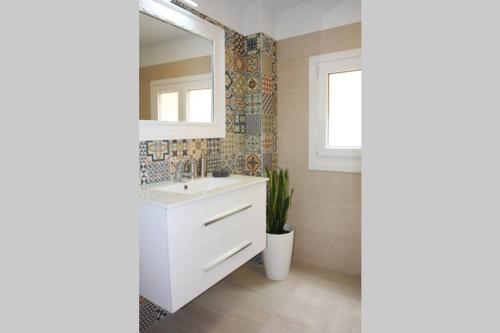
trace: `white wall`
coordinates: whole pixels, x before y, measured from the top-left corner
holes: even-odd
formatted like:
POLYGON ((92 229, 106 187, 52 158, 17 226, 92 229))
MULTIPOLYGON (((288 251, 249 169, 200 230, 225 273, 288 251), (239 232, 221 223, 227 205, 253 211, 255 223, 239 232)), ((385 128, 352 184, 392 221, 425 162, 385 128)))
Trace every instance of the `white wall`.
POLYGON ((275 23, 276 12, 276 8, 273 1, 265 0, 256 0, 244 6, 243 19, 244 34, 248 35, 260 32, 263 32, 272 37, 274 37, 275 23))
POLYGON ((318 0, 305 2, 295 6, 277 11, 276 16, 275 27, 273 37, 278 40, 295 36, 323 30, 331 28, 361 21, 361 0, 318 0))
POLYGON ((209 55, 211 55, 212 51, 211 43, 196 36, 188 36, 184 37, 176 38, 163 43, 160 43, 145 47, 140 49, 140 67, 143 67, 193 58, 209 55))

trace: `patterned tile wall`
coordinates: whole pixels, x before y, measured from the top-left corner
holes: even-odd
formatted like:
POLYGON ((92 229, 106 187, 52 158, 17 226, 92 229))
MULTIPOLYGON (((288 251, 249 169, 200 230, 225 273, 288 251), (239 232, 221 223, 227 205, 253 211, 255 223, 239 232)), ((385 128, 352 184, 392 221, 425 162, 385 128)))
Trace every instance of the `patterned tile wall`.
POLYGON ((145 141, 141 141, 139 145, 140 183, 143 184, 165 181, 173 179, 177 164, 181 161, 185 162, 193 158, 199 159, 203 153, 207 159, 207 171, 212 172, 220 165, 221 153, 220 139, 192 139, 190 140, 179 140, 145 141))
POLYGON ((207 171, 211 172, 218 167, 228 168, 233 174, 261 175, 266 167, 275 168, 277 163, 277 145, 276 64, 276 41, 261 33, 251 35, 246 37, 210 18, 174 0, 176 4, 212 23, 225 29, 225 53, 226 117, 226 137, 222 139, 201 139, 161 141, 141 141, 139 145, 140 184, 159 182, 173 179, 177 162, 199 157, 204 153, 207 157, 207 171))
POLYGON ((245 155, 245 174, 252 175, 261 175, 265 172, 265 168, 276 168, 277 164, 277 106, 276 102, 277 86, 277 66, 276 41, 262 33, 257 33, 246 37, 246 74, 247 88, 245 94, 245 101, 246 127, 247 141, 245 155))

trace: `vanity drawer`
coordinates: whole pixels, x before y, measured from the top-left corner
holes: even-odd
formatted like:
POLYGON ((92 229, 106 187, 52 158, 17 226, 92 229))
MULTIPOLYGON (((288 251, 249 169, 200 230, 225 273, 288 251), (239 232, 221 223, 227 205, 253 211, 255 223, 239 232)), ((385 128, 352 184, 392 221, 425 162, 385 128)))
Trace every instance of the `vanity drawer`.
POLYGON ((173 261, 190 254, 224 236, 230 237, 234 233, 253 227, 265 234, 265 206, 266 188, 264 182, 214 197, 201 200, 167 210, 168 261, 173 261))
POLYGON ((201 248, 191 254, 170 263, 171 302, 173 312, 180 308, 252 258, 265 249, 266 243, 266 238, 265 229, 258 225, 253 226, 248 226, 240 231, 216 240, 212 243, 201 248))

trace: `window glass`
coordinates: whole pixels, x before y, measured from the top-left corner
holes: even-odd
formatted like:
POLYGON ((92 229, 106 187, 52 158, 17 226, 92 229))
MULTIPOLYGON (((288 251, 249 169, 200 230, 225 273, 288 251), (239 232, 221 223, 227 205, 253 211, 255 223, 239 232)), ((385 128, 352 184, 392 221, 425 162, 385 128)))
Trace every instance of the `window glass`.
POLYGON ((361 70, 356 70, 347 72, 333 73, 329 74, 328 83, 329 83, 328 92, 328 147, 333 148, 361 148, 361 70))

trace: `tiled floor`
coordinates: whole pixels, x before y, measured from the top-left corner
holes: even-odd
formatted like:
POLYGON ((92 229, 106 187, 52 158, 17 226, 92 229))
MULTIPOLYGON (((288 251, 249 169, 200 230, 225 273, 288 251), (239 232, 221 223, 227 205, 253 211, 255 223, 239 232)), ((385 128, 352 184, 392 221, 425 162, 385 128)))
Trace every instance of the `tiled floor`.
POLYGON ((255 332, 264 333, 297 332, 324 332, 341 333, 361 332, 361 278, 347 275, 294 262, 288 279, 278 282, 269 281, 264 274, 263 267, 254 263, 248 263, 236 271, 173 315, 169 315, 144 333, 193 333, 197 332, 238 333, 255 332))

